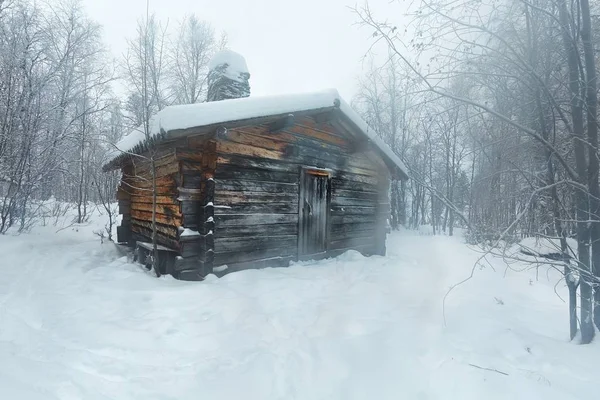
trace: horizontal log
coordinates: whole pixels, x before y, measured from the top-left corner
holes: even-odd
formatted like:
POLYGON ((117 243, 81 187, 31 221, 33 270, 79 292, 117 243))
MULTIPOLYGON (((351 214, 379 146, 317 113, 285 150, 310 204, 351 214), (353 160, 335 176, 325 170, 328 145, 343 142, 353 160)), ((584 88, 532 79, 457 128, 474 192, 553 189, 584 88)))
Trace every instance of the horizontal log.
POLYGON ((222 180, 234 180, 257 181, 261 181, 283 183, 299 183, 299 172, 297 171, 291 172, 271 171, 260 169, 237 166, 233 166, 225 164, 218 167, 215 173, 215 178, 222 180))
POLYGON ((289 266, 290 262, 295 261, 295 256, 289 256, 285 257, 276 257, 254 260, 254 261, 235 263, 227 264, 227 268, 221 271, 215 271, 214 274, 218 276, 222 276, 229 273, 236 272, 249 269, 260 269, 278 267, 285 267, 289 266))
MULTIPOLYGON (((181 217, 181 213, 179 209, 179 205, 156 204, 156 212, 162 214, 167 215, 171 215, 175 217, 181 217)), ((131 204, 131 210, 135 210, 151 212, 153 211, 153 203, 139 203, 135 202, 131 204)))
POLYGON ((184 160, 185 161, 180 161, 180 168, 183 173, 197 173, 198 171, 202 171, 203 167, 201 163, 200 162, 184 160))
MULTIPOLYGON (((157 222, 156 227, 157 231, 166 236, 177 240, 178 234, 178 229, 171 225, 165 225, 157 222)), ((141 220, 134 218, 131 219, 131 224, 134 225, 134 224, 150 230, 152 230, 152 221, 141 220)))
MULTIPOLYGON (((181 218, 176 216, 157 213, 156 216, 156 222, 166 225, 171 225, 177 227, 181 226, 181 218)), ((131 217, 139 220, 152 221, 152 213, 144 211, 136 210, 131 210, 131 217)))
POLYGON ((353 230, 343 231, 331 232, 329 238, 329 242, 337 241, 345 239, 354 238, 362 238, 372 240, 375 238, 377 232, 375 229, 365 230, 359 229, 361 230, 353 230))
MULTIPOLYGON (((157 231, 157 243, 161 245, 165 246, 178 252, 178 245, 177 241, 172 238, 165 235, 157 231)), ((143 237, 143 241, 152 242, 152 230, 138 225, 132 225, 131 230, 135 233, 139 234, 143 237)), ((139 237, 135 240, 139 241, 139 237)))
POLYGON ((346 181, 366 183, 377 187, 379 183, 380 178, 375 174, 371 175, 367 175, 357 174, 346 172, 338 172, 334 177, 334 179, 346 181))
POLYGON ((215 255, 222 253, 247 251, 251 251, 271 248, 292 247, 297 245, 297 235, 288 235, 286 236, 263 236, 239 238, 227 238, 229 237, 216 238, 214 242, 214 246, 215 255))
POLYGON ((296 201, 280 203, 275 203, 268 201, 269 202, 255 203, 234 203, 226 207, 219 207, 215 208, 215 215, 238 214, 265 213, 288 214, 298 214, 298 202, 296 201))
MULTIPOLYGON (((138 188, 145 189, 150 189, 154 186, 151 179, 138 179, 129 180, 128 178, 127 183, 120 183, 124 190, 131 192, 130 189, 134 189, 138 188)), ((159 177, 155 180, 156 187, 177 187, 177 182, 176 177, 172 174, 167 176, 159 177)))
POLYGON ((377 193, 379 188, 375 185, 369 183, 352 181, 340 179, 334 177, 331 182, 333 191, 340 190, 359 191, 377 193))
POLYGON ((244 262, 255 261, 267 258, 280 257, 297 257, 297 246, 293 246, 285 248, 281 247, 239 252, 234 252, 215 254, 214 261, 215 266, 227 264, 232 264, 244 262))
POLYGON ((375 192, 366 192, 362 191, 350 190, 339 189, 333 188, 332 195, 334 198, 338 197, 351 198, 368 200, 372 200, 376 205, 378 202, 379 194, 375 192))
POLYGON ((298 166, 283 162, 279 162, 271 160, 267 160, 259 158, 249 158, 244 156, 229 154, 219 154, 217 161, 219 168, 217 168, 217 172, 224 165, 232 165, 236 166, 271 171, 278 171, 298 173, 299 169, 298 166))
POLYGON ((298 184, 288 183, 265 182, 261 181, 228 180, 215 179, 215 185, 221 190, 231 191, 254 192, 283 193, 288 193, 290 194, 297 193, 299 189, 298 184))
MULTIPOLYGON (((156 204, 174 205, 178 205, 179 204, 176 196, 170 196, 156 195, 156 204)), ((148 191, 146 196, 131 196, 131 203, 148 203, 152 204, 153 200, 152 191, 148 191)))
POLYGON ((350 223, 332 224, 331 227, 331 234, 333 235, 342 236, 346 234, 350 236, 352 232, 358 232, 365 231, 374 232, 377 226, 377 222, 373 221, 365 223, 363 222, 354 223, 350 223))
POLYGON ((260 225, 292 223, 297 222, 298 216, 295 214, 243 214, 241 215, 217 215, 214 217, 216 224, 216 228, 217 230, 223 227, 242 225, 260 225))
POLYGON ((234 204, 247 203, 261 204, 270 203, 294 203, 298 204, 299 198, 298 193, 270 193, 266 192, 240 191, 221 190, 218 185, 216 187, 214 197, 216 206, 233 206, 234 204))
POLYGON ((202 134, 200 135, 196 135, 188 136, 187 139, 187 146, 188 148, 200 150, 204 148, 204 146, 209 139, 208 135, 202 134))
POLYGON ((340 148, 345 149, 349 149, 351 144, 350 141, 341 137, 317 128, 306 126, 308 121, 304 121, 304 123, 298 123, 291 127, 285 130, 286 131, 301 135, 315 139, 331 145, 334 145, 340 148))
MULTIPOLYGON (((164 152, 158 153, 154 155, 154 166, 159 167, 167 165, 172 164, 176 161, 175 152, 173 148, 167 148, 164 152)), ((139 169, 145 169, 149 170, 153 162, 149 159, 137 158, 133 158, 132 166, 134 167, 134 170, 139 169)))
MULTIPOLYGON (((171 163, 163 166, 156 166, 154 176, 158 178, 173 174, 178 172, 180 168, 179 164, 175 159, 171 163)), ((135 178, 149 180, 153 179, 152 178, 151 168, 136 168, 132 178, 135 178)))
POLYGON ((377 219, 372 215, 331 215, 331 223, 334 224, 359 223, 373 223, 377 219))
POLYGON ((263 225, 243 225, 221 226, 217 228, 215 226, 215 238, 226 238, 256 236, 266 235, 277 236, 294 235, 298 235, 298 225, 297 221, 292 223, 269 224, 263 225))
POLYGON ((371 207, 376 205, 378 203, 374 200, 370 199, 360 199, 344 197, 333 196, 331 200, 331 205, 336 206, 360 206, 371 207))
POLYGON ((376 207, 364 206, 345 206, 331 205, 331 215, 368 215, 374 218, 376 217, 377 209, 376 207))
POLYGON ((250 132, 246 131, 243 129, 237 129, 231 130, 219 137, 222 140, 254 147, 257 147, 268 150, 273 150, 283 152, 289 144, 281 140, 281 138, 275 135, 255 135, 250 132))
POLYGON ((284 151, 269 150, 262 148, 249 145, 242 144, 230 142, 218 142, 216 149, 218 154, 224 154, 239 155, 259 158, 276 160, 283 159, 284 155, 284 151))
POLYGON ((341 132, 330 122, 336 120, 337 118, 335 110, 332 110, 333 114, 333 118, 329 118, 324 121, 316 121, 315 116, 317 119, 320 114, 308 116, 304 116, 297 119, 297 123, 301 125, 322 131, 335 136, 347 137, 346 132, 341 132))
POLYGON ((179 160, 193 161, 201 163, 202 161, 202 157, 203 153, 201 149, 181 148, 179 147, 175 149, 176 158, 179 160))

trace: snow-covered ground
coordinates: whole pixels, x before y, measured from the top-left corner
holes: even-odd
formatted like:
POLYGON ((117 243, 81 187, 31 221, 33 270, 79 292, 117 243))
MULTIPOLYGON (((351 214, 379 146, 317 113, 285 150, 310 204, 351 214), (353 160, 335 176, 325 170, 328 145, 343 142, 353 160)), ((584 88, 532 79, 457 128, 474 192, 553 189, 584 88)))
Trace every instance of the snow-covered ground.
POLYGON ((180 282, 168 277, 156 278, 122 258, 111 243, 102 244, 93 232, 104 225, 98 218, 94 224, 60 230, 54 226, 38 227, 30 234, 0 237, 0 398, 5 399, 334 399, 535 399, 594 399, 598 390, 597 367, 600 345, 581 346, 568 341, 567 307, 553 291, 559 275, 553 271, 527 272, 507 272, 499 260, 477 269, 474 278, 450 293, 446 305, 446 327, 443 322, 442 300, 449 286, 467 277, 479 254, 466 246, 461 239, 402 232, 389 235, 387 257, 365 258, 352 251, 332 260, 302 263, 289 268, 246 271, 198 283, 180 282))

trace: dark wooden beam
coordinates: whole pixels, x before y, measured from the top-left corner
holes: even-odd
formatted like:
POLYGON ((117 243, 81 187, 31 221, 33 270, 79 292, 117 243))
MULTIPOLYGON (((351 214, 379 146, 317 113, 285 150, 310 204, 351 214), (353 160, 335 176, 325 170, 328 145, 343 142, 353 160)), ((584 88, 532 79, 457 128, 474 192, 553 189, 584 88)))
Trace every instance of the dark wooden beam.
POLYGON ((318 124, 323 124, 328 123, 332 121, 336 118, 336 114, 334 109, 329 111, 323 112, 312 116, 313 120, 318 124))
POLYGON ((295 118, 293 114, 288 114, 288 115, 273 122, 268 125, 270 133, 271 132, 278 132, 290 127, 294 125, 295 118))

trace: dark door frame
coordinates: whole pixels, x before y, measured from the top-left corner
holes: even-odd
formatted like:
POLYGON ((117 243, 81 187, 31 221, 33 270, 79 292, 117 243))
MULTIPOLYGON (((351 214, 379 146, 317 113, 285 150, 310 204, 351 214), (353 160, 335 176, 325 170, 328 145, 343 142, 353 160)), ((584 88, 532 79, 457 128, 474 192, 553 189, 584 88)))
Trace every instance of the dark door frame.
POLYGON ((298 221, 298 260, 309 259, 320 259, 326 257, 328 250, 328 244, 330 239, 331 223, 331 200, 332 184, 331 180, 333 175, 333 171, 329 169, 315 167, 303 166, 300 169, 299 200, 298 221), (308 254, 303 254, 304 241, 303 233, 304 213, 303 194, 305 190, 305 176, 306 174, 324 177, 327 179, 326 184, 326 203, 325 207, 326 231, 324 235, 324 251, 318 253, 308 254))

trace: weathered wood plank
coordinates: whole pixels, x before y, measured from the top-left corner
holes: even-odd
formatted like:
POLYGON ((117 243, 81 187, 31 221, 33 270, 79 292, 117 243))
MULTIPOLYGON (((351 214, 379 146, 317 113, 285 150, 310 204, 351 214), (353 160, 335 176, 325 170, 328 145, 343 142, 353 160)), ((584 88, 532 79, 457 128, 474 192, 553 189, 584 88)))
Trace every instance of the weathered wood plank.
POLYGON ((297 165, 292 165, 288 163, 274 161, 257 158, 248 158, 243 156, 230 154, 219 154, 217 161, 220 169, 224 165, 234 165, 240 167, 252 168, 269 171, 297 172, 299 169, 297 165))
MULTIPOLYGON (((139 196, 135 195, 130 197, 130 203, 153 203, 152 191, 148 191, 146 196, 139 196)), ((176 196, 156 196, 156 200, 157 204, 173 205, 177 205, 178 203, 176 196)))
MULTIPOLYGON (((177 240, 167 236, 157 231, 157 242, 160 244, 176 251, 179 251, 178 246, 177 240)), ((131 231, 143 236, 145 241, 152 242, 152 229, 145 228, 139 225, 131 225, 131 231)))
POLYGON ((273 150, 283 152, 289 144, 285 141, 282 141, 281 138, 274 134, 268 135, 255 135, 246 131, 243 129, 234 129, 228 131, 219 138, 223 140, 231 142, 269 150, 273 150))
POLYGON ((203 167, 201 162, 184 160, 179 162, 182 173, 198 173, 198 171, 202 171, 203 167))
MULTIPOLYGON (((124 190, 129 190, 131 188, 151 189, 153 187, 153 183, 151 179, 143 179, 139 178, 139 179, 128 180, 129 185, 125 184, 121 184, 124 190)), ((165 176, 156 178, 156 187, 176 187, 177 185, 176 177, 173 174, 165 176)))
POLYGON ((229 206, 225 207, 219 207, 215 208, 215 215, 238 214, 265 213, 288 214, 298 214, 298 202, 293 202, 275 203, 268 201, 270 202, 254 203, 233 203, 229 206))
MULTIPOLYGON (((181 213, 178 205, 162 204, 156 204, 156 212, 162 214, 167 215, 171 215, 175 217, 181 217, 181 213)), ((131 209, 134 210, 144 211, 151 212, 153 211, 153 203, 139 203, 135 202, 131 204, 131 209)))
POLYGON ((332 189, 335 191, 340 190, 344 190, 364 192, 368 192, 377 193, 378 187, 374 184, 369 183, 344 180, 334 177, 332 180, 332 189))
POLYGON ((352 190, 334 189, 331 196, 334 198, 340 197, 349 198, 369 200, 372 200, 375 205, 378 201, 378 192, 367 192, 352 190))
POLYGON ((337 241, 345 239, 354 238, 362 238, 367 239, 370 241, 374 240, 376 232, 375 228, 368 230, 350 230, 343 232, 339 231, 330 233, 329 242, 337 241))
POLYGON ((240 215, 219 215, 215 216, 216 228, 217 230, 222 227, 226 227, 240 225, 256 225, 279 224, 292 223, 297 222, 297 215, 293 214, 244 214, 240 215))
POLYGON ((254 203, 258 204, 273 203, 298 203, 298 193, 272 193, 264 192, 244 191, 246 192, 223 190, 219 189, 219 186, 216 186, 215 193, 216 206, 233 206, 234 204, 245 203, 254 203))
POLYGON ((365 183, 372 185, 377 186, 380 178, 375 174, 367 175, 357 174, 346 172, 339 171, 335 173, 334 179, 346 181, 365 183))
POLYGON ((374 217, 377 212, 378 208, 374 206, 347 206, 331 205, 331 215, 369 215, 374 217))
POLYGON ((230 179, 223 180, 219 179, 215 179, 215 183, 219 190, 231 191, 254 192, 283 193, 292 194, 298 192, 298 185, 290 183, 283 183, 259 181, 236 180, 230 179))
POLYGON ((298 183, 299 179, 299 174, 296 172, 269 171, 260 169, 235 166, 225 164, 219 166, 215 174, 215 178, 222 180, 236 180, 257 181, 261 181, 283 183, 298 183))
POLYGON ((371 223, 375 221, 376 215, 331 215, 331 223, 334 224, 359 223, 371 223))
MULTIPOLYGON (((178 237, 178 232, 177 228, 171 225, 165 225, 157 222, 157 231, 163 234, 168 237, 175 239, 178 237)), ((152 229, 152 225, 151 221, 141 220, 134 218, 131 219, 131 224, 134 225, 134 224, 150 230, 152 229)))
POLYGON ((279 160, 284 158, 284 153, 281 151, 269 150, 262 148, 249 145, 242 144, 230 142, 217 142, 217 152, 220 154, 226 154, 248 156, 253 157, 270 159, 275 160, 279 160))
POLYGON ((364 222, 354 223, 332 224, 331 227, 331 235, 343 235, 347 233, 363 231, 375 231, 377 223, 374 221, 365 223, 364 222))
POLYGON ((216 255, 223 253, 234 252, 251 251, 271 248, 290 247, 297 245, 297 235, 287 235, 285 236, 263 236, 240 238, 234 238, 224 237, 215 239, 215 246, 214 250, 216 255))
POLYGON ((304 123, 298 123, 291 127, 285 131, 313 138, 329 144, 337 146, 344 149, 349 149, 351 144, 350 141, 339 136, 315 127, 306 126, 306 122, 304 123))
POLYGON ((333 196, 331 202, 332 206, 363 206, 368 207, 376 205, 376 201, 372 199, 360 199, 344 197, 333 196))
MULTIPOLYGON (((168 215, 157 213, 156 216, 156 222, 167 225, 172 225, 177 227, 181 226, 181 218, 173 215, 168 215)), ((152 213, 144 211, 136 210, 131 210, 131 217, 139 220, 152 221, 152 213)))
POLYGON ((179 160, 182 160, 198 162, 202 163, 202 156, 203 154, 202 149, 198 149, 184 148, 179 147, 175 149, 176 158, 179 160))
POLYGON ((298 235, 298 225, 296 221, 292 223, 269 224, 261 225, 234 225, 215 228, 215 238, 227 238, 242 237, 266 235, 277 236, 294 235, 298 235))

